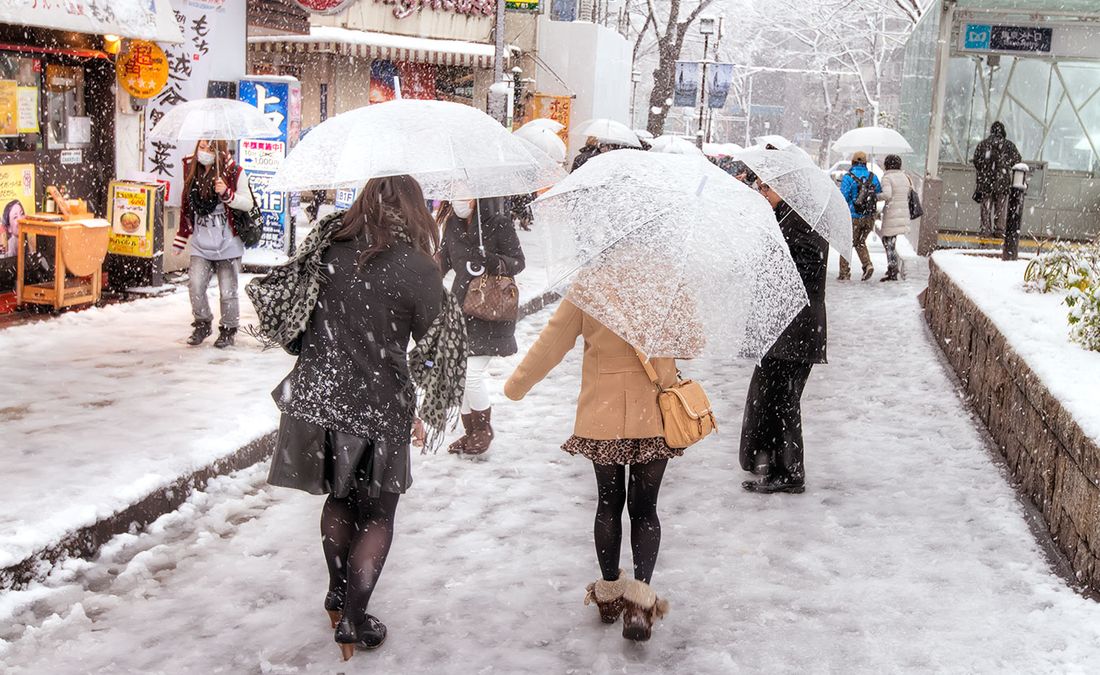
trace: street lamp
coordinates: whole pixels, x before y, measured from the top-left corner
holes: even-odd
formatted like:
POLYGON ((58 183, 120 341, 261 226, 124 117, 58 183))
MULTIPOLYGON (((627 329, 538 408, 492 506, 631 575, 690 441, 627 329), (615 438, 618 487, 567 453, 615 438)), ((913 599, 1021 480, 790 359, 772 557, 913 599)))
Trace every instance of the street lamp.
POLYGON ((641 80, 642 74, 639 70, 633 70, 631 74, 632 90, 630 116, 631 122, 631 128, 636 128, 636 103, 637 87, 641 80))
POLYGON ((707 68, 709 56, 709 42, 710 36, 716 32, 716 19, 712 16, 704 16, 699 18, 699 33, 704 36, 704 47, 702 65, 702 71, 701 94, 697 140, 698 146, 701 148, 704 141, 704 118, 707 100, 706 101, 707 68))

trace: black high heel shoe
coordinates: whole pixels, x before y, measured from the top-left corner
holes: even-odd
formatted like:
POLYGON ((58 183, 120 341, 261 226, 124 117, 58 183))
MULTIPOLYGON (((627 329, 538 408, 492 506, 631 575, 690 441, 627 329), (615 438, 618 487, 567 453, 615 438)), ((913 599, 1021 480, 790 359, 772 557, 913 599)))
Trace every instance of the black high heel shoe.
POLYGON ((343 617, 336 623, 334 640, 339 644, 344 661, 350 660, 354 653, 356 647, 367 650, 372 650, 381 646, 386 639, 387 631, 385 624, 375 617, 368 614, 364 623, 356 625, 347 617, 343 617))
POLYGON ((341 617, 345 602, 345 595, 343 591, 329 591, 326 595, 324 602, 324 607, 330 619, 331 627, 335 629, 341 617))

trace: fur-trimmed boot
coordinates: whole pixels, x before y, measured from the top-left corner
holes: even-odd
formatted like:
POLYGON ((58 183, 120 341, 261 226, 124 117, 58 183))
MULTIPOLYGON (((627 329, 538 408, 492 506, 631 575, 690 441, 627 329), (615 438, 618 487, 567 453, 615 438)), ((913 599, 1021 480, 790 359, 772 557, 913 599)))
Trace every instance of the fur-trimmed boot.
POLYGON ((491 418, 492 408, 481 411, 471 410, 471 421, 472 431, 466 438, 463 451, 463 455, 481 455, 488 451, 495 434, 491 424, 491 418))
POLYGON ((654 590, 646 583, 635 579, 627 582, 623 595, 624 608, 623 613, 623 638, 638 641, 646 641, 650 639, 653 626, 656 620, 665 616, 668 611, 668 601, 658 598, 654 590))
POLYGON ((465 445, 469 437, 473 432, 472 413, 461 414, 461 420, 464 431, 463 436, 453 442, 448 448, 448 452, 454 454, 463 454, 465 451, 465 445))
POLYGON ((628 582, 623 575, 623 570, 619 569, 617 581, 608 581, 602 578, 590 584, 586 588, 587 592, 584 601, 585 606, 595 603, 599 610, 601 619, 604 623, 611 624, 616 622, 624 607, 623 598, 623 593, 628 582))

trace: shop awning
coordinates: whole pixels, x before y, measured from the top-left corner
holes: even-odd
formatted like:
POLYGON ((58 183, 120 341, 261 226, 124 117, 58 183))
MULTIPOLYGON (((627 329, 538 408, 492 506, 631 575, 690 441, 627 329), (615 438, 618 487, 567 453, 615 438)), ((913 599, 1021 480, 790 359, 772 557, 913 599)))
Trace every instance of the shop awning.
POLYGON ((93 34, 112 34, 129 38, 150 40, 168 43, 181 43, 183 39, 168 0, 67 0, 63 2, 44 3, 39 0, 0 0, 0 23, 93 34))
POLYGON ((310 35, 253 36, 248 38, 250 49, 260 52, 279 53, 330 53, 361 58, 380 59, 483 68, 492 68, 494 58, 494 45, 454 40, 435 39, 355 30, 326 26, 311 26, 310 35))

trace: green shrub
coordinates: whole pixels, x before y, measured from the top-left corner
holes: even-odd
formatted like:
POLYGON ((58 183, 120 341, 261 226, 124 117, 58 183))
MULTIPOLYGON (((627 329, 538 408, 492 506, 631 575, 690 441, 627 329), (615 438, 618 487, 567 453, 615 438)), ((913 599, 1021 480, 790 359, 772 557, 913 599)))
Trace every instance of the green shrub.
POLYGON ((1068 290, 1064 302, 1069 308, 1068 322, 1070 326, 1070 338, 1089 350, 1100 351, 1100 243, 1081 246, 1057 245, 1051 250, 1036 257, 1025 270, 1025 290, 1045 293, 1057 290, 1068 290))

